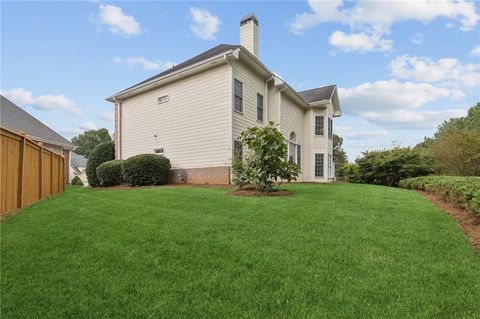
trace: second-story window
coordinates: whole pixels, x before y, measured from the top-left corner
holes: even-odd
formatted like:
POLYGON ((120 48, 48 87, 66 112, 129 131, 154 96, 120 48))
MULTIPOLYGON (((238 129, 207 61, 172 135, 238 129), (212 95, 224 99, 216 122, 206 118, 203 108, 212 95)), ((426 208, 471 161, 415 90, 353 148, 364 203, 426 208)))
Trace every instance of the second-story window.
POLYGON ((242 113, 243 113, 243 83, 236 79, 235 78, 234 85, 234 96, 235 94, 234 101, 234 110, 239 112, 242 113))
POLYGON ((264 120, 264 106, 263 97, 262 95, 257 93, 257 120, 263 122, 264 120))
POLYGON ((319 136, 324 135, 324 117, 322 116, 315 116, 315 135, 319 136))
POLYGON ((333 139, 333 120, 330 118, 328 118, 328 137, 329 139, 333 139))

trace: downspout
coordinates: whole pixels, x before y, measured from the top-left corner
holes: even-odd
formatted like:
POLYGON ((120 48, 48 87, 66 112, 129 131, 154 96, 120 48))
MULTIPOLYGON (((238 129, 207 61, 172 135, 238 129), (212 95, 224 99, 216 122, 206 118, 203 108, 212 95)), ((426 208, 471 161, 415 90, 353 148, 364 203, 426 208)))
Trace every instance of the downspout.
POLYGON ((265 81, 265 107, 266 105, 265 112, 265 118, 267 126, 269 124, 268 111, 269 106, 268 101, 268 82, 269 82, 274 79, 274 75, 273 74, 270 78, 265 81))
POLYGON ((229 140, 227 145, 230 145, 229 152, 229 159, 230 157, 229 164, 230 169, 229 176, 229 183, 231 184, 232 180, 232 176, 233 156, 233 67, 228 59, 226 53, 224 56, 224 60, 225 60, 229 67, 230 84, 229 95, 229 110, 230 114, 229 123, 229 134, 228 136, 229 140))
POLYGON ((114 96, 113 99, 118 108, 117 115, 118 126, 117 124, 118 131, 116 133, 116 138, 118 142, 118 159, 121 159, 122 157, 121 148, 122 150, 121 144, 122 138, 121 140, 122 132, 122 123, 121 118, 122 120, 121 111, 121 101, 117 100, 114 96))

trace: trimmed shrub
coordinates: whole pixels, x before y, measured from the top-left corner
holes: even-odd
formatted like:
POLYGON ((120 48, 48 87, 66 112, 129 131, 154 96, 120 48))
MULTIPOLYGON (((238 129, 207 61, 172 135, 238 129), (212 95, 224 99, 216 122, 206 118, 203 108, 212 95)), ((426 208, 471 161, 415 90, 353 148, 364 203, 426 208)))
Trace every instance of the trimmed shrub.
POLYGON ((122 168, 123 177, 127 184, 132 187, 146 185, 162 185, 168 183, 168 177, 171 166, 169 159, 161 155, 151 154, 141 154, 139 155, 133 156, 124 161, 122 168))
POLYGON ((122 167, 124 160, 112 160, 103 163, 97 167, 97 176, 101 186, 103 187, 121 185, 124 181, 122 173, 122 167))
POLYGON ((478 214, 480 214, 480 177, 440 176, 425 176, 423 177, 412 178, 401 180, 400 183, 400 187, 410 189, 422 190, 434 194, 451 203, 459 207, 469 209, 478 214))
POLYGON ((79 176, 76 176, 72 179, 71 184, 73 186, 84 186, 84 184, 81 180, 79 176))
POLYGON ((106 142, 97 145, 91 153, 87 162, 86 171, 87 178, 88 182, 91 187, 95 187, 100 186, 100 182, 97 176, 97 167, 104 162, 109 161, 114 159, 114 142, 106 142))

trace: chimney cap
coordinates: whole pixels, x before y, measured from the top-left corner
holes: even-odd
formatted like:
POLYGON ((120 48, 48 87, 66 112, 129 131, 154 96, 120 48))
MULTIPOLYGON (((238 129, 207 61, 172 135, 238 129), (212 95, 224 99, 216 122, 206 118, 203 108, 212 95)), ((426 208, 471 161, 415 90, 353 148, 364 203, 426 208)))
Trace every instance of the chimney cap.
POLYGON ((255 14, 254 13, 250 13, 241 18, 240 25, 242 25, 252 20, 258 27, 258 20, 255 14))

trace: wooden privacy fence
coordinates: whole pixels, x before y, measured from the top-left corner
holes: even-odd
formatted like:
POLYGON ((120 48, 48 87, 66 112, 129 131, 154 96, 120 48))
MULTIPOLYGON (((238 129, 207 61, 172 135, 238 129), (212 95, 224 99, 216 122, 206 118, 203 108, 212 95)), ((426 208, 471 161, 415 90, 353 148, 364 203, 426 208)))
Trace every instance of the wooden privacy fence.
POLYGON ((47 197, 64 191, 64 157, 50 150, 46 149, 40 144, 36 143, 22 135, 11 131, 4 128, 0 128, 1 132, 0 155, 0 164, 1 178, 0 191, 1 199, 0 214, 3 215, 16 209, 21 208, 34 202, 47 197))

